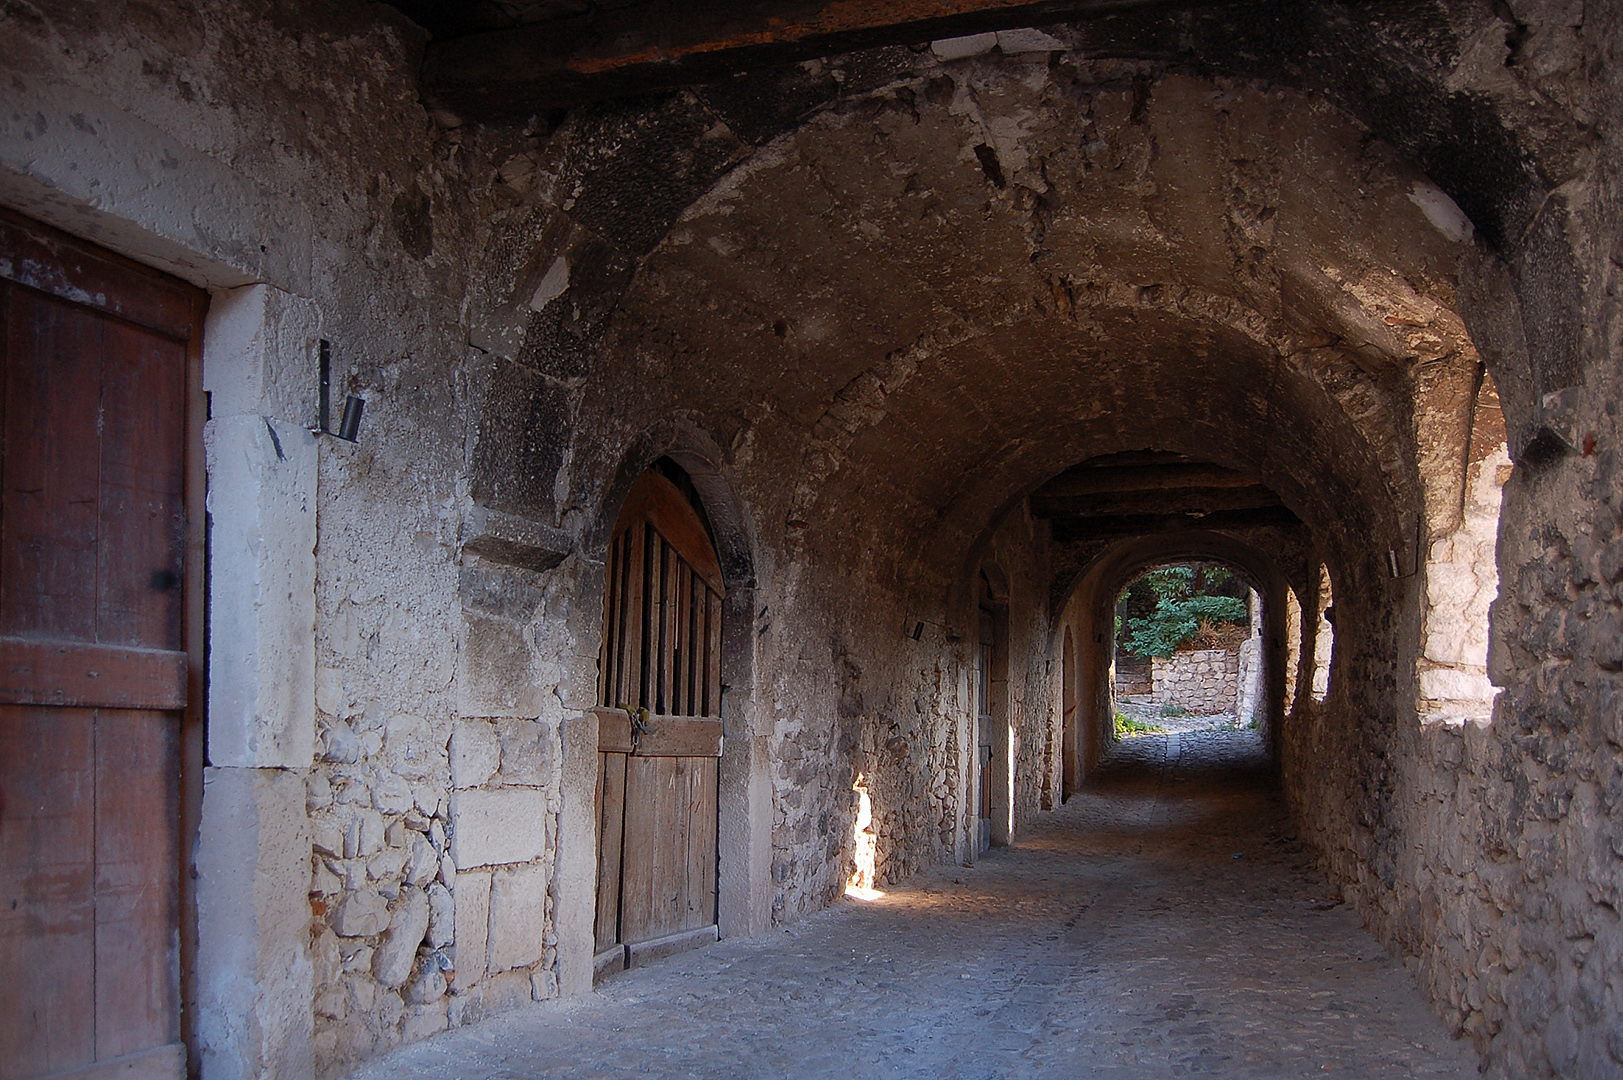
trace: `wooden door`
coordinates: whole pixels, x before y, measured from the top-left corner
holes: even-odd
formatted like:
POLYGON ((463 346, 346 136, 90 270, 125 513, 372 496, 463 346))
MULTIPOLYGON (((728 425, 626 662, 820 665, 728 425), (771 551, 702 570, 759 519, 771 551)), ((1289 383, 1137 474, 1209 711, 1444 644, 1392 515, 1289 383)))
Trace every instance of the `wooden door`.
POLYGON ((977 738, 977 770, 978 810, 976 844, 977 854, 990 849, 992 835, 993 777, 994 719, 992 715, 991 686, 995 623, 991 612, 982 607, 979 613, 979 641, 976 654, 977 738))
POLYGON ((608 559, 604 643, 600 664, 598 824, 599 852, 596 933, 599 974, 717 938, 717 767, 722 742, 720 658, 723 588, 719 565, 701 518, 676 484, 651 469, 635 483, 615 528, 608 559))
POLYGON ((196 807, 183 782, 183 759, 197 754, 195 698, 200 558, 199 521, 187 514, 188 498, 201 494, 196 434, 196 349, 204 296, 186 285, 22 219, 0 213, 0 345, 4 350, 0 478, 0 1080, 40 1077, 184 1077, 186 1069, 182 1032, 183 905, 182 834, 196 807))
POLYGON ((1062 707, 1061 742, 1061 803, 1077 791, 1080 772, 1077 720, 1077 706, 1075 680, 1075 648, 1070 627, 1064 631, 1061 661, 1062 707))

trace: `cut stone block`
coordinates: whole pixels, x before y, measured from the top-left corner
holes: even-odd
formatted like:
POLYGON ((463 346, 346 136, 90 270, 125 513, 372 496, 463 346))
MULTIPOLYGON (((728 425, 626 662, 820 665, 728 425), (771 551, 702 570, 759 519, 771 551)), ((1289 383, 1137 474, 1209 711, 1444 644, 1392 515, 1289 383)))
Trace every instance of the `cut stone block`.
POLYGON ((500 864, 530 862, 542 856, 546 846, 546 798, 543 791, 516 787, 491 790, 458 791, 453 797, 451 807, 453 829, 451 855, 457 867, 463 869, 500 864))

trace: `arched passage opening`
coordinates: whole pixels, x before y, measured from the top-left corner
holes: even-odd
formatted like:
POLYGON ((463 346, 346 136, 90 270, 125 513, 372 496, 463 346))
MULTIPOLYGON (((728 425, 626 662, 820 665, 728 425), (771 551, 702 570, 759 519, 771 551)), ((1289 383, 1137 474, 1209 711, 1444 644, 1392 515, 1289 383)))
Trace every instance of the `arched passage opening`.
POLYGON ((1058 616, 1058 632, 1079 640, 1077 726, 1086 769, 1095 765, 1114 738, 1116 706, 1114 668, 1117 641, 1116 614, 1118 601, 1125 586, 1146 572, 1160 567, 1202 562, 1233 567, 1261 599, 1257 625, 1257 698, 1254 719, 1271 756, 1286 712, 1286 686, 1288 673, 1287 578, 1279 566, 1279 552, 1271 555, 1255 546, 1255 541, 1203 530, 1177 534, 1121 539, 1104 550, 1077 574, 1058 616))
MULTIPOLYGON (((1325 99, 1286 86, 1219 79, 1146 60, 1094 64, 1085 48, 1047 52, 1045 66, 996 51, 946 62, 920 53, 842 102, 762 136, 764 149, 672 216, 668 232, 643 235, 625 294, 595 308, 565 296, 552 314, 593 334, 600 318, 611 346, 572 389, 591 429, 619 430, 675 408, 716 434, 759 516, 775 573, 763 575, 761 643, 773 691, 773 887, 784 920, 827 902, 828 865, 844 865, 858 810, 848 765, 882 758, 886 795, 871 799, 876 871, 973 853, 983 779, 962 760, 982 752, 981 645, 977 570, 993 554, 1011 579, 1007 641, 1011 833, 1054 781, 1049 770, 1084 772, 1103 741, 1095 667, 1110 645, 1099 615, 1069 625, 1076 663, 1052 628, 1084 577, 1117 545, 1158 544, 1194 529, 1262 552, 1268 648, 1297 652, 1304 668, 1289 721, 1285 663, 1269 663, 1264 729, 1297 805, 1355 874, 1399 816, 1379 770, 1407 736, 1423 617, 1419 574, 1441 508, 1459 493, 1453 459, 1483 365, 1459 314, 1471 230, 1410 159, 1325 99), (1040 498, 1092 499, 1120 493, 1040 490, 1075 463, 1127 452, 1171 456, 1162 462, 1239 471, 1267 491, 1213 505, 1171 497, 1074 516, 1047 511, 1040 498), (1328 700, 1313 702, 1308 644, 1286 631, 1294 594, 1309 638, 1320 564, 1336 581, 1337 669, 1328 700), (1059 765, 1044 765, 1047 717, 1058 716, 1059 765), (1112 517, 1114 531, 1071 529, 1064 516, 1112 517), (1076 686, 1072 734, 1063 725, 1065 687, 1076 686)), ((586 504, 612 456, 595 438, 578 438, 556 489, 565 511, 586 504)), ((588 266, 616 222, 602 199, 570 265, 588 266)), ((1098 601, 1125 579, 1091 580, 1098 601)), ((1164 557, 1220 557, 1168 547, 1164 557)))
POLYGON ((1261 597, 1242 574, 1223 565, 1199 562, 1166 564, 1143 571, 1125 585, 1118 595, 1114 616, 1113 685, 1117 731, 1163 727, 1158 720, 1180 721, 1174 726, 1257 727, 1256 712, 1261 699, 1263 607, 1261 597))

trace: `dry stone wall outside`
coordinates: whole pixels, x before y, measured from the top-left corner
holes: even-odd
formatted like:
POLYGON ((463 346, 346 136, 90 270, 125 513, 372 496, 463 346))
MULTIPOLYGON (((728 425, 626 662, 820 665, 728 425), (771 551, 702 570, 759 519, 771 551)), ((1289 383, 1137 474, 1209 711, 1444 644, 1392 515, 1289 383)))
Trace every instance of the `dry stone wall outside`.
POLYGON ((1241 654, 1239 649, 1196 649, 1176 652, 1171 658, 1152 658, 1152 682, 1154 699, 1158 704, 1177 707, 1198 715, 1232 714, 1237 712, 1241 682, 1241 654))

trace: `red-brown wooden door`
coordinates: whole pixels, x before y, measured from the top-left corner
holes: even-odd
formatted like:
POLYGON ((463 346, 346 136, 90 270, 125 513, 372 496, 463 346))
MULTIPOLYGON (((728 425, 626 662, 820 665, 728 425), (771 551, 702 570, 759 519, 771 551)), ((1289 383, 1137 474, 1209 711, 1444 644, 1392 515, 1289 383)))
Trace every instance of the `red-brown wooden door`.
POLYGON ((204 296, 187 285, 18 217, 0 213, 0 346, 4 353, 0 478, 0 1080, 46 1077, 182 1077, 186 1071, 182 1026, 182 836, 196 803, 187 797, 198 717, 186 707, 194 699, 199 559, 187 557, 200 535, 186 508, 200 483, 195 452, 196 347, 204 296))
POLYGON ((651 470, 636 482, 616 524, 607 570, 605 639, 600 668, 598 823, 599 853, 596 933, 600 972, 716 938, 717 866, 717 766, 722 744, 720 658, 723 587, 719 566, 701 518, 674 483, 651 470))

